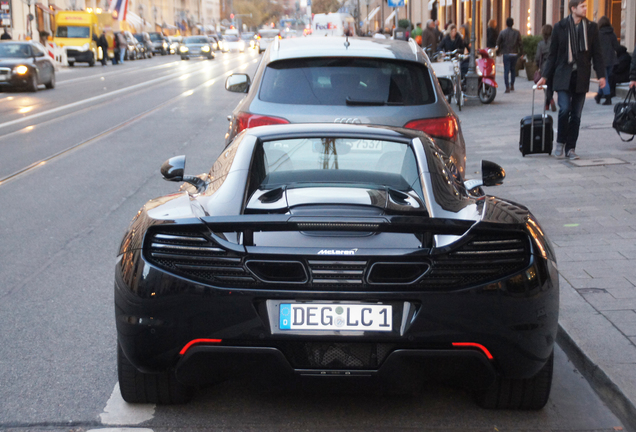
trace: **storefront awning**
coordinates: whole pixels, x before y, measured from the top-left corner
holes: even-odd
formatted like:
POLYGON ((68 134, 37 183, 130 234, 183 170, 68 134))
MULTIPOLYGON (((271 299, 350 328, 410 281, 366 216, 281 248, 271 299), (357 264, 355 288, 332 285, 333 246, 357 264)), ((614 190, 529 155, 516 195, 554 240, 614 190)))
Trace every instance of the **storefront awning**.
POLYGON ((365 21, 368 22, 379 12, 380 8, 379 6, 377 7, 370 12, 365 21))
POLYGON ((432 10, 434 5, 437 0, 430 0, 428 3, 428 10, 432 10))
POLYGON ((391 21, 395 15, 396 14, 396 10, 394 10, 385 20, 385 25, 389 25, 391 21))
POLYGON ((129 11, 128 11, 126 15, 126 21, 131 25, 138 28, 140 31, 143 30, 144 24, 143 25, 143 20, 137 15, 129 11))

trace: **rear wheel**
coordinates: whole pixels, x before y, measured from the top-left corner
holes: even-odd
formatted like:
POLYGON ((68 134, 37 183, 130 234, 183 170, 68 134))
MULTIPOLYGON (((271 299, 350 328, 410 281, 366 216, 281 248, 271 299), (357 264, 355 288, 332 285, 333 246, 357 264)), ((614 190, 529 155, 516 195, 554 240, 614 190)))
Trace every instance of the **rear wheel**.
POLYGON ((552 353, 543 368, 533 377, 526 379, 510 379, 498 377, 493 385, 488 389, 476 395, 477 402, 482 408, 497 409, 540 410, 546 405, 550 394, 553 372, 554 353, 552 353))
POLYGON ((52 72, 50 81, 47 83, 45 85, 47 89, 51 89, 55 88, 56 83, 55 79, 55 75, 54 72, 52 72))
POLYGON ((91 56, 88 62, 89 67, 93 67, 95 64, 95 58, 94 54, 91 53, 91 56))
POLYGON ((181 404, 189 402, 193 395, 193 389, 178 382, 173 372, 171 371, 155 374, 149 374, 138 371, 128 360, 118 343, 117 353, 118 375, 121 395, 126 402, 131 403, 177 404, 181 404))
POLYGON ((479 86, 478 94, 480 101, 484 104, 489 104, 495 100, 496 94, 496 88, 487 84, 483 84, 479 86))

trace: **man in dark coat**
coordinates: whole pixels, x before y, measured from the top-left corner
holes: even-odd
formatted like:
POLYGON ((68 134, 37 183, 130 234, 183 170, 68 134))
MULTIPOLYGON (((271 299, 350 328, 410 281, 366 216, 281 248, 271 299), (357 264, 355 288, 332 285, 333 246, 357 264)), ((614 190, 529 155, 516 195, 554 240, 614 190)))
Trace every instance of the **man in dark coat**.
POLYGON ((438 41, 437 43, 437 36, 434 30, 434 21, 429 19, 422 34, 422 46, 424 49, 429 48, 431 53, 435 53, 437 50, 438 41))
POLYGON ((514 87, 516 72, 516 65, 518 57, 522 54, 522 48, 520 32, 513 28, 514 20, 509 17, 506 21, 507 28, 500 33, 497 39, 496 46, 498 47, 498 51, 503 54, 504 73, 505 93, 510 93, 510 91, 514 91, 514 87))
POLYGON ((7 33, 7 29, 5 26, 3 34, 0 36, 0 40, 10 40, 12 39, 8 32, 7 33))
POLYGON ((564 155, 570 159, 580 159, 575 152, 576 144, 578 138, 582 111, 586 94, 589 90, 591 74, 591 66, 592 60, 600 88, 606 86, 605 69, 599 39, 598 25, 586 19, 587 7, 585 0, 569 0, 570 15, 559 22, 554 27, 552 35, 549 55, 542 72, 542 77, 536 85, 545 85, 547 81, 551 81, 553 90, 558 93, 559 112, 558 117, 558 129, 555 156, 560 157, 564 155))
POLYGON ((103 66, 107 66, 108 54, 108 43, 107 38, 105 32, 102 32, 102 33, 99 38, 98 42, 98 46, 102 48, 102 57, 101 62, 103 66))

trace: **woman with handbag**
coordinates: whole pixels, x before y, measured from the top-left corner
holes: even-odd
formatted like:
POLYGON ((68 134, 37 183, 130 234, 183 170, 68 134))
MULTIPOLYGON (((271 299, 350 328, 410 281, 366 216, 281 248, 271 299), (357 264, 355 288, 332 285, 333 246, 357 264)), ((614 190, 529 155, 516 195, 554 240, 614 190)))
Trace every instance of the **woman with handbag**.
MULTIPOLYGON (((535 58, 535 63, 538 65, 534 75, 534 79, 535 85, 541 78, 541 69, 548 57, 550 48, 551 38, 553 27, 549 24, 542 26, 542 35, 543 39, 538 43, 535 58)), ((545 95, 545 110, 551 109, 554 113, 556 110, 556 105, 553 96, 554 93, 552 89, 551 83, 548 83, 545 95)))

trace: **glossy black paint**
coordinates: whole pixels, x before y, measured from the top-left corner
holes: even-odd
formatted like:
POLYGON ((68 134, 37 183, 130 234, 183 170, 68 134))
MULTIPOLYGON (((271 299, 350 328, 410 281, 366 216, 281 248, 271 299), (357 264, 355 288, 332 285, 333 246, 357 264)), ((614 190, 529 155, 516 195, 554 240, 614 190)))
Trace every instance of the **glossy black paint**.
POLYGON ((183 181, 186 160, 185 156, 181 155, 170 158, 162 165, 160 171, 165 180, 170 181, 183 181))
MULTIPOLYGON (((426 367, 438 377, 471 376, 475 387, 486 387, 497 374, 512 378, 531 378, 545 363, 553 349, 558 322, 558 278, 555 254, 535 217, 524 206, 491 196, 474 197, 462 190, 461 179, 453 175, 446 158, 425 135, 416 131, 366 126, 328 125, 288 125, 257 128, 242 133, 226 148, 205 178, 206 189, 200 193, 181 192, 149 201, 134 218, 120 245, 115 275, 115 303, 118 340, 127 358, 144 373, 176 369, 178 379, 188 384, 211 382, 245 372, 239 365, 256 372, 255 362, 265 362, 267 372, 293 376, 320 373, 320 369, 295 366, 287 350, 299 343, 375 344, 390 347, 390 353, 381 365, 364 373, 381 380, 429 378, 422 368, 426 367), (367 202, 352 206, 348 188, 342 188, 342 204, 327 207, 298 195, 294 205, 286 207, 291 190, 254 191, 250 197, 250 172, 254 151, 259 142, 301 136, 362 137, 408 143, 417 158, 424 197, 411 197, 422 208, 409 210, 386 189, 379 188, 367 202), (393 332, 368 331, 353 337, 323 331, 308 335, 275 332, 272 325, 271 301, 376 302, 393 305, 393 332), (393 283, 377 283, 372 273, 375 264, 418 264, 422 282, 459 251, 471 250, 473 239, 516 238, 523 246, 525 260, 511 271, 499 273, 492 280, 444 286, 398 279, 393 283), (157 235, 201 236, 223 253, 214 259, 240 271, 247 282, 226 282, 168 268, 150 252, 157 235), (315 260, 365 262, 358 288, 334 287, 314 282, 311 267, 315 260), (277 283, 261 267, 266 264, 294 263, 294 277, 277 283), (483 344, 495 358, 489 362, 481 352, 453 348, 453 341, 483 344), (196 345, 181 356, 180 352, 192 339, 222 339, 221 345, 196 345), (321 249, 356 249, 350 257, 320 256, 321 249)), ((330 372, 361 374, 360 369, 350 368, 330 372)), ((457 274, 469 268, 456 267, 457 274)), ((180 164, 170 163, 166 171, 180 164)))
POLYGON ((36 85, 51 83, 55 84, 55 66, 51 59, 45 55, 43 47, 37 43, 24 41, 3 41, 4 44, 21 45, 24 49, 28 51, 28 56, 21 58, 16 58, 10 57, 0 58, 0 87, 4 87, 20 89, 29 89, 33 84, 34 79, 36 85), (28 69, 27 73, 21 75, 14 72, 14 68, 21 65, 25 65, 28 69))

